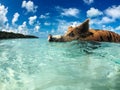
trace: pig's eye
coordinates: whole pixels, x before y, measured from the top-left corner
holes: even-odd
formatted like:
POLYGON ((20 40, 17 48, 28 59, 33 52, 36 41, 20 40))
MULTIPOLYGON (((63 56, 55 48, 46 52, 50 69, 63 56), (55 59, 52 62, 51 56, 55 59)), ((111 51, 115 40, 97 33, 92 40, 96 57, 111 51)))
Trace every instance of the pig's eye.
POLYGON ((71 37, 74 37, 75 36, 73 32, 69 33, 70 38, 71 37))

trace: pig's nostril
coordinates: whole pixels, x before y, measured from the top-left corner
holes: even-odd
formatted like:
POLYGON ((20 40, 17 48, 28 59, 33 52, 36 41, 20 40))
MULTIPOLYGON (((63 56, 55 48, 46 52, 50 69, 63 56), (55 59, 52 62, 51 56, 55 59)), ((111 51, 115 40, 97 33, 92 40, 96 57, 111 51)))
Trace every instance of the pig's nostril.
POLYGON ((52 41, 52 35, 50 33, 48 36, 48 41, 52 41))

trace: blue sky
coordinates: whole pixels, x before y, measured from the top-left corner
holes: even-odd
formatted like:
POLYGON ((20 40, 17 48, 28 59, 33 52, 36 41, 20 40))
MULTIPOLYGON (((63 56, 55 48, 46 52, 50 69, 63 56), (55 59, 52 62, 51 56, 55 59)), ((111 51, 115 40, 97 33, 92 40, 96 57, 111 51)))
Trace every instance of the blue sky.
POLYGON ((74 26, 78 25, 86 19, 89 18, 91 19, 90 24, 90 28, 100 29, 109 30, 119 33, 120 33, 120 0, 0 0, 0 30, 4 31, 20 33, 26 34, 30 34, 35 35, 41 37, 47 36, 49 33, 56 34, 62 34, 66 31, 68 26, 74 26))

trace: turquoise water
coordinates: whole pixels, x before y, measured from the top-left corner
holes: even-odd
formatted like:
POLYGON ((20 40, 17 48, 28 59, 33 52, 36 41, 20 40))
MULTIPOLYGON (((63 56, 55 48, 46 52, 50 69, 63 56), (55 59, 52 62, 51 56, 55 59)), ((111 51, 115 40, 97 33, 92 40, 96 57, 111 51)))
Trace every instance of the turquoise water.
POLYGON ((64 43, 51 43, 47 42, 47 39, 40 38, 42 39, 22 39, 0 40, 0 90, 120 90, 120 44, 114 43, 98 43, 94 44, 89 42, 78 42, 76 41, 64 43))

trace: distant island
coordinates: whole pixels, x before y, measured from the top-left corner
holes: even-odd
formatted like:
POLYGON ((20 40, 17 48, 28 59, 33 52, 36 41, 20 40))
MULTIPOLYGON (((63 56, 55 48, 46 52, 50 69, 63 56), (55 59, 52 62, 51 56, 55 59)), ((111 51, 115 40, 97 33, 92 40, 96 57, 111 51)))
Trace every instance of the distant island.
POLYGON ((24 38, 39 38, 37 36, 29 35, 25 35, 23 34, 10 32, 0 31, 0 39, 11 39, 24 38))

